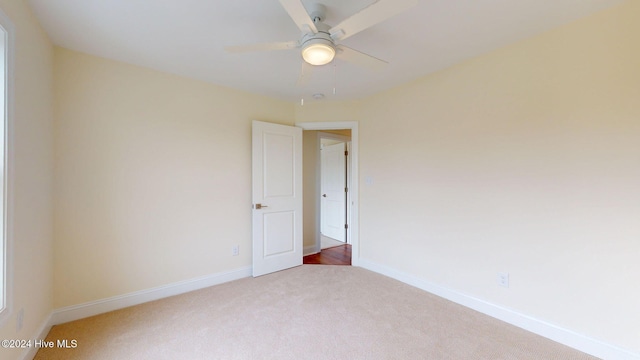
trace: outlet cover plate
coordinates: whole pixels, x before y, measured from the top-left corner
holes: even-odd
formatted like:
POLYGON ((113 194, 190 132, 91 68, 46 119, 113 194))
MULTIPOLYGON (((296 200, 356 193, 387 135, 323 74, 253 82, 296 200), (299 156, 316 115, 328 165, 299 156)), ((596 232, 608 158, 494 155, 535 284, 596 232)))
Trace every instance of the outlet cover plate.
POLYGON ((502 273, 498 273, 497 279, 498 283, 498 285, 508 288, 509 286, 509 273, 504 273, 500 272, 502 273))

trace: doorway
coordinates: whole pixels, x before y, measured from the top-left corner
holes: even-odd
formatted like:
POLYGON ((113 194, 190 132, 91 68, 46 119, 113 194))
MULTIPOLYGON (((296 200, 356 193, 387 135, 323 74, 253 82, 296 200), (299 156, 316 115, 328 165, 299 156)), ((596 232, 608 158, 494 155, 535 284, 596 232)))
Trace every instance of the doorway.
MULTIPOLYGON (((357 265, 359 256, 358 217, 358 174, 357 170, 358 152, 358 127, 356 122, 325 122, 321 123, 299 123, 295 125, 303 129, 304 167, 305 178, 303 187, 304 193, 304 255, 321 254, 323 234, 337 237, 342 244, 348 244, 352 265, 357 265), (325 145, 329 146, 343 143, 348 152, 343 172, 338 172, 338 177, 343 176, 348 184, 345 191, 344 186, 333 186, 342 191, 343 202, 323 205, 322 199, 327 200, 331 195, 322 189, 321 157, 320 145, 324 140, 328 139, 325 145), (326 228, 323 232, 323 223, 327 224, 327 219, 322 217, 332 208, 344 210, 333 214, 333 229, 341 232, 342 236, 326 234, 326 228)), ((336 196, 341 196, 336 192, 336 196)))

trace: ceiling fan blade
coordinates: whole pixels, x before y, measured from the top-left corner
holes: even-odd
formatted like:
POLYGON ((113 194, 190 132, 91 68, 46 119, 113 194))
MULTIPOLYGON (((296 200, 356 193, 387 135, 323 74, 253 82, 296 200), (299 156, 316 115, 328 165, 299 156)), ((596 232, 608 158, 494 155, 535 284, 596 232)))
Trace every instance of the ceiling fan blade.
POLYGON ((343 45, 338 45, 337 47, 338 51, 336 57, 343 60, 354 64, 360 66, 367 68, 374 71, 379 71, 383 69, 388 63, 388 62, 350 48, 343 45))
POLYGON ((386 20, 416 5, 419 0, 379 0, 355 14, 346 19, 339 24, 330 29, 330 33, 334 40, 341 40, 356 34, 361 31, 386 20))
POLYGON ((310 17, 308 13, 301 0, 280 0, 281 5, 282 5, 289 15, 299 28, 302 31, 306 33, 310 32, 317 33, 317 29, 313 21, 310 17))
POLYGON ((228 46, 224 48, 226 52, 233 53, 256 52, 262 51, 281 50, 286 50, 296 48, 300 45, 297 41, 291 41, 287 42, 265 43, 235 46, 228 46))

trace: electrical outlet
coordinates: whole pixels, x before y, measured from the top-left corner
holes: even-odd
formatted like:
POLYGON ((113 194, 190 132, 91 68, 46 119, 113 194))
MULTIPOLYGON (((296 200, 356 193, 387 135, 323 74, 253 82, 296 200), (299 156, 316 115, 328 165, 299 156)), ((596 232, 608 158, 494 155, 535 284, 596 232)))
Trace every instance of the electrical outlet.
POLYGON ((20 332, 23 326, 24 314, 24 310, 25 309, 21 308, 16 317, 16 332, 20 332))
POLYGON ((374 184, 374 180, 372 176, 366 176, 364 177, 365 183, 365 185, 372 185, 374 184))
POLYGON ((234 245, 232 248, 232 256, 238 256, 239 254, 239 245, 234 245))
POLYGON ((498 285, 508 288, 509 286, 509 274, 507 273, 498 273, 497 282, 498 280, 498 285))

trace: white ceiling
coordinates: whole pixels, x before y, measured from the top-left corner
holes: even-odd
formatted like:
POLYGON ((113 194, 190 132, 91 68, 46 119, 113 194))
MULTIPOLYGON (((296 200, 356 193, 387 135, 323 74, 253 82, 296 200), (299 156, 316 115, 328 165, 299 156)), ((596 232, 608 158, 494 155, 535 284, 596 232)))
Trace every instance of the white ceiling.
MULTIPOLYGON (((467 59, 548 30, 608 7, 624 2, 624 0, 420 0, 416 7, 344 40, 343 44, 382 59, 390 63, 383 71, 374 72, 337 60, 331 65, 313 69, 311 81, 302 87, 297 85, 302 61, 298 49, 261 53, 227 54, 223 46, 295 40, 301 35, 297 27, 277 0, 26 0, 55 44, 70 49, 247 91, 298 102, 302 97, 311 100, 314 93, 325 93, 327 99, 343 100, 360 98, 409 81, 467 59), (335 85, 336 94, 331 93, 335 85)), ((305 5, 316 1, 328 6, 326 24, 334 25, 375 1, 371 0, 302 0, 305 5)))

